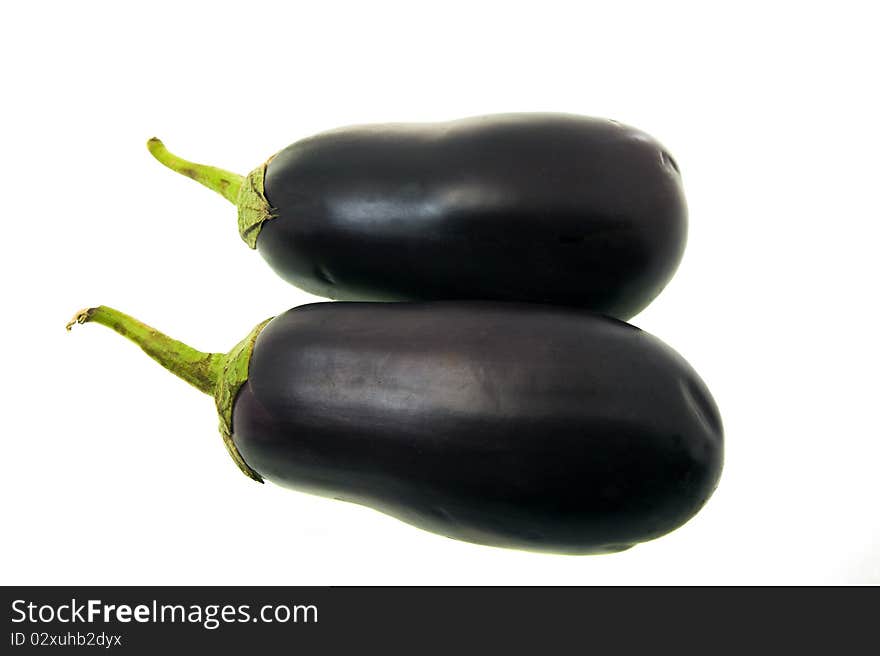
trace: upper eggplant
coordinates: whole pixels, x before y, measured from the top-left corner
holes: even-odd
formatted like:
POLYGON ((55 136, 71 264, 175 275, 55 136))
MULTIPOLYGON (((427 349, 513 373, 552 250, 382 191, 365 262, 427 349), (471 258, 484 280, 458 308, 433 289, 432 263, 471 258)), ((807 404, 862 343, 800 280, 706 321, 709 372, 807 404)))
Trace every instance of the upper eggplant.
POLYGON ((239 204, 241 234, 285 280, 313 294, 340 300, 436 300, 473 299, 535 302, 575 306, 627 320, 657 297, 677 269, 686 243, 687 209, 677 164, 660 143, 645 133, 611 120, 563 114, 494 114, 442 123, 369 125, 340 128, 292 144, 249 175, 239 195, 226 179, 210 184, 191 163, 176 166, 154 150, 162 162, 213 187, 239 204))

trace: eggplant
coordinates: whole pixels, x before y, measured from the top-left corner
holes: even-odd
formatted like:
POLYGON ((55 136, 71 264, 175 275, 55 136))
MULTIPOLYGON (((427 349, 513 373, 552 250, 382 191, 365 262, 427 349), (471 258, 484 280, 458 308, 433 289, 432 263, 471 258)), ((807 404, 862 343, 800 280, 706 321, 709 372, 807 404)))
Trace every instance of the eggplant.
POLYGON ((312 294, 337 300, 373 301, 490 300, 532 302, 574 306, 626 320, 649 304, 672 278, 684 252, 687 229, 687 211, 678 166, 663 146, 647 134, 614 121, 567 114, 524 113, 483 116, 442 123, 369 125, 339 128, 297 142, 276 154, 246 177, 178 158, 154 137, 147 145, 161 163, 214 189, 238 206, 240 236, 284 279, 312 294))
POLYGON ((576 309, 536 305, 462 301, 426 303, 319 303, 297 307, 259 325, 228 354, 201 353, 105 305, 79 312, 71 323, 98 322, 131 339, 166 368, 215 398, 225 444, 242 470, 254 479, 369 506, 424 529, 464 541, 511 548, 568 554, 612 553, 667 533, 691 519, 714 491, 722 468, 723 432, 718 410, 706 386, 685 360, 661 341, 629 324, 576 309))

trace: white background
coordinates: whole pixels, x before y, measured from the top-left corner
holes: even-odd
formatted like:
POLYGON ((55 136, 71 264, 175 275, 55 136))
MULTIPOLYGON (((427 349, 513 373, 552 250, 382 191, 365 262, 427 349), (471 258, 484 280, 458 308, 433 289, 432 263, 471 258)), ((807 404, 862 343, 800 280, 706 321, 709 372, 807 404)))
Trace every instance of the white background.
POLYGON ((717 3, 446 2, 164 3, 31 2, 5 4, 0 29, 3 225, 2 527, 0 578, 4 584, 692 584, 880 582, 880 435, 878 429, 878 169, 877 34, 869 3, 736 3, 724 12, 717 3), (225 200, 154 162, 143 143, 157 134, 177 153, 244 173, 293 140, 350 123, 439 120, 493 112, 534 110, 570 112, 616 118, 658 136, 681 165, 691 214, 689 246, 677 276, 655 303, 632 321, 677 348, 700 371, 720 406, 726 429, 726 468, 718 491, 696 519, 664 538, 609 557, 571 557, 533 554, 471 545, 428 534, 365 508, 253 483, 239 473, 222 446, 211 399, 162 370, 128 342, 95 325, 64 332, 67 318, 83 305, 112 304, 203 350, 227 350, 261 319, 314 298, 281 282, 237 236, 234 208, 225 200))

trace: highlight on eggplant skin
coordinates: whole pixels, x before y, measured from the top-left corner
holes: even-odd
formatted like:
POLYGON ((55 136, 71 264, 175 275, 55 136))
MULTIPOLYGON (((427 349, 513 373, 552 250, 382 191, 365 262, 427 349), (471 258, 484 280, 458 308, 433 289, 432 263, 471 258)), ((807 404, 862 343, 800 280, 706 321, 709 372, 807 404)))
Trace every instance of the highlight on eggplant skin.
POLYGON ((229 451, 247 474, 291 488, 366 505, 427 530, 461 540, 499 547, 565 554, 611 553, 668 533, 692 518, 715 490, 723 463, 723 430, 716 405, 704 383, 683 358, 658 339, 626 323, 574 309, 546 306, 463 301, 428 303, 318 303, 295 308, 259 326, 228 355, 198 352, 104 305, 76 315, 75 322, 98 321, 133 340, 162 365, 204 391, 233 389, 227 409, 218 401, 222 425, 229 423, 229 451), (244 372, 234 387, 220 379, 231 371, 244 372))
POLYGON ((408 123, 350 126, 303 139, 280 151, 245 179, 222 170, 195 164, 170 155, 159 140, 151 140, 151 151, 165 164, 211 187, 238 205, 240 234, 283 279, 313 294, 337 300, 425 301, 469 299, 534 302, 581 307, 621 319, 633 317, 659 294, 678 268, 687 238, 687 210, 678 164, 658 141, 641 131, 614 121, 570 114, 522 113, 490 115, 438 123, 408 123))

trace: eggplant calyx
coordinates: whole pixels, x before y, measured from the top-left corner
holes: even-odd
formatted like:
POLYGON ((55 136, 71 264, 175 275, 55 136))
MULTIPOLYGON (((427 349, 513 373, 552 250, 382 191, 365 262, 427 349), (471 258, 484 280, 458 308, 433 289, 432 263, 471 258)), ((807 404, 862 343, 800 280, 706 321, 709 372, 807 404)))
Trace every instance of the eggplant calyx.
POLYGON ((232 438, 232 415, 235 398, 242 385, 247 381, 249 364, 256 339, 260 332, 271 319, 264 321, 256 327, 227 354, 202 352, 174 339, 128 315, 107 306, 98 306, 78 311, 66 326, 68 332, 74 325, 92 322, 103 325, 134 342, 149 356, 167 370, 189 383, 201 391, 214 397, 220 420, 220 431, 225 445, 232 458, 245 475, 258 482, 263 482, 262 477, 247 464, 236 447, 232 438))
POLYGON ((250 248, 255 249, 258 236, 264 222, 276 217, 265 195, 264 188, 264 180, 267 162, 250 172, 242 183, 236 204, 238 208, 238 225, 240 236, 250 248))
POLYGON ((263 478, 246 463, 235 445, 232 436, 232 418, 234 401, 241 386, 247 381, 250 360, 257 337, 271 319, 267 319, 258 325, 240 342, 228 353, 223 356, 223 367, 213 394, 220 422, 219 429, 228 452, 243 473, 253 480, 262 483, 263 478))

